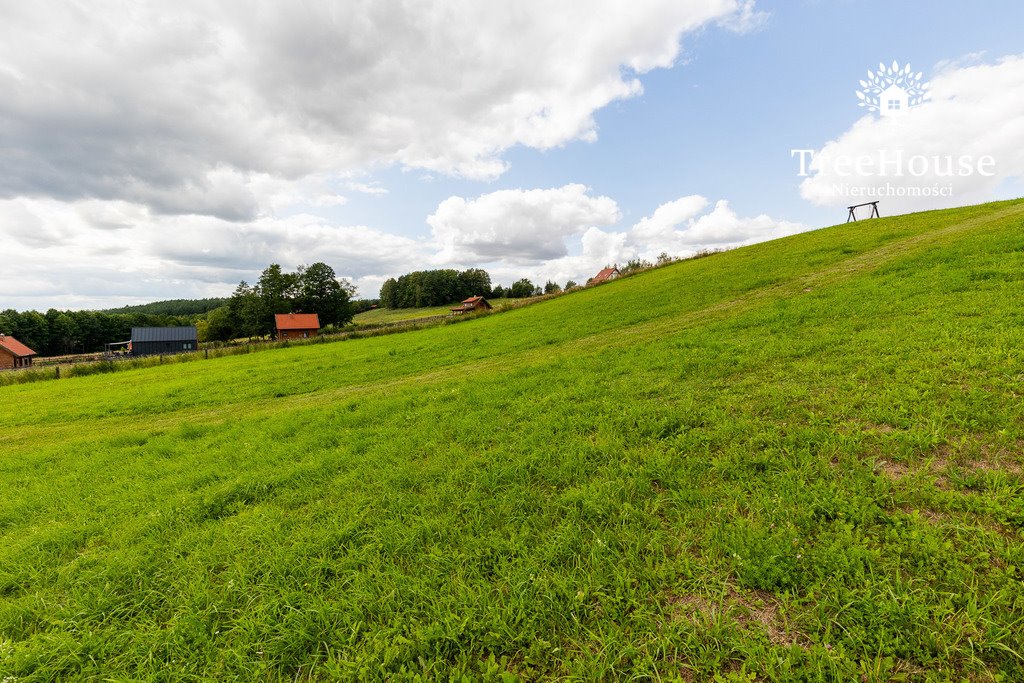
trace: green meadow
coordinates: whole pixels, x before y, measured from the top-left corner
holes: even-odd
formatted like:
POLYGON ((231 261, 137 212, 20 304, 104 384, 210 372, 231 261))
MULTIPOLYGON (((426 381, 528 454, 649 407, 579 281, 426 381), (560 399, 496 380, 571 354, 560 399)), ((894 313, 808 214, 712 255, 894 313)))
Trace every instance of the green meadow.
MULTIPOLYGON (((425 318, 450 315, 454 303, 450 305, 437 307, 395 309, 379 308, 356 314, 353 319, 353 323, 360 326, 364 326, 403 322, 425 318)), ((526 302, 522 299, 499 298, 488 300, 495 310, 501 310, 526 302)))
POLYGON ((496 315, 407 333, 0 388, 0 681, 117 680, 186 681, 472 680, 833 681, 947 680, 1015 681, 1024 675, 1024 200, 853 223, 683 262, 496 315))
POLYGON ((356 314, 352 322, 357 325, 371 325, 393 323, 424 318, 448 315, 452 306, 400 309, 379 308, 356 314))

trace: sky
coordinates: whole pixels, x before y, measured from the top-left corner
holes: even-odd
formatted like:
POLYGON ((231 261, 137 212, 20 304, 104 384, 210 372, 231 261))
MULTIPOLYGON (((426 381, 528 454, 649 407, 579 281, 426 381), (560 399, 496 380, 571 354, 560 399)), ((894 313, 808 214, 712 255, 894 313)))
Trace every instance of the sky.
POLYGON ((168 299, 225 296, 275 262, 288 269, 322 260, 371 299, 386 278, 421 269, 483 267, 496 283, 585 280, 607 265, 739 246, 843 222, 849 205, 877 199, 883 215, 1024 196, 1024 5, 1017 0, 903 0, 659 0, 487 3, 464 1, 234 2, 54 1, 41 3, 0 0, 0 310, 97 309, 168 299))

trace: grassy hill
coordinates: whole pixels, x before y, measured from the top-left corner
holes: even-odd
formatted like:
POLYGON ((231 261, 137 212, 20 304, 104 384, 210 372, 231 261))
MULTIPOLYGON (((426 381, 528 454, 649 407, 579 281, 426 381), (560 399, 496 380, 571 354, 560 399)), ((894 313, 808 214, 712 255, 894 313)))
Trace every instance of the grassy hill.
POLYGON ((0 679, 305 680, 504 680, 549 678, 675 680, 1021 680, 1024 676, 1024 201, 858 222, 682 263, 495 316, 411 333, 0 389, 0 679))
MULTIPOLYGON (((444 306, 435 307, 396 309, 379 308, 356 314, 353 319, 354 324, 366 326, 401 322, 445 315, 449 315, 455 303, 444 306)), ((499 298, 488 301, 495 310, 500 310, 524 301, 520 299, 499 298)))

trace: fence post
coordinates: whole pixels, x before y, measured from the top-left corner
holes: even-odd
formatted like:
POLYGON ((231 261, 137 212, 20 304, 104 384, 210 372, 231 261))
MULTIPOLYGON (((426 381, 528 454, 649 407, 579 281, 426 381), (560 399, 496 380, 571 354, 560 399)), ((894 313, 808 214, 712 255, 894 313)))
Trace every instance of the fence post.
POLYGON ((160 354, 159 357, 159 364, 162 364, 163 362, 163 354, 160 354))
POLYGON ((209 350, 208 348, 204 350, 204 355, 205 359, 208 359, 209 357, 209 350))
POLYGON ((56 366, 55 371, 55 379, 60 379, 60 366, 56 366))

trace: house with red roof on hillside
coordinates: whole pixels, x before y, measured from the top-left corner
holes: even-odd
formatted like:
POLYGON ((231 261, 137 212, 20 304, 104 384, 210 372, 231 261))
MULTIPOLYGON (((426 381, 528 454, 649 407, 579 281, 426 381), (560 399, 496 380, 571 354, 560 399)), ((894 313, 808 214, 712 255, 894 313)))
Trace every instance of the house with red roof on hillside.
POLYGON ((490 310, 494 307, 482 296, 473 296, 465 300, 458 306, 450 309, 453 314, 461 314, 484 310, 490 310))
POLYGON ((275 325, 278 340, 300 339, 317 336, 320 326, 318 314, 288 313, 275 315, 275 325))
POLYGON ((0 332, 0 370, 30 367, 37 353, 13 337, 0 332))
POLYGON ((607 267, 603 269, 594 277, 588 280, 587 285, 595 285, 610 281, 622 275, 616 265, 611 267, 607 267))

